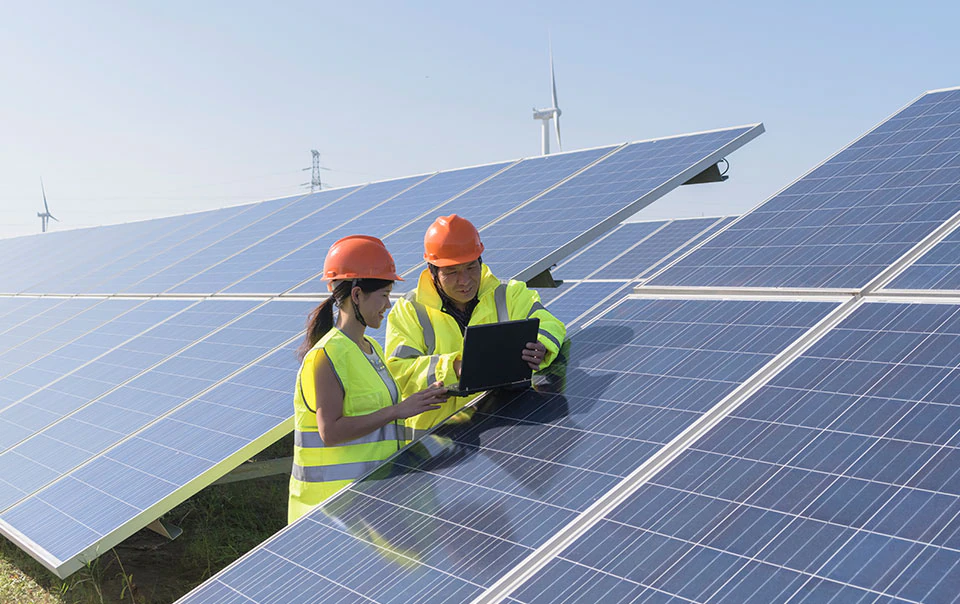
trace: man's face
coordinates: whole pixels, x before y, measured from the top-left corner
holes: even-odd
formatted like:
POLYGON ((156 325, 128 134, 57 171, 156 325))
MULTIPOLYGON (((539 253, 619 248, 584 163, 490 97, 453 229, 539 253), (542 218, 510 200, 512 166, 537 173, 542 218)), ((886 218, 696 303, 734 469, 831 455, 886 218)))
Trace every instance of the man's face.
POLYGON ((438 268, 438 280, 444 293, 455 302, 465 304, 473 300, 479 289, 482 265, 478 259, 474 261, 451 266, 438 268))

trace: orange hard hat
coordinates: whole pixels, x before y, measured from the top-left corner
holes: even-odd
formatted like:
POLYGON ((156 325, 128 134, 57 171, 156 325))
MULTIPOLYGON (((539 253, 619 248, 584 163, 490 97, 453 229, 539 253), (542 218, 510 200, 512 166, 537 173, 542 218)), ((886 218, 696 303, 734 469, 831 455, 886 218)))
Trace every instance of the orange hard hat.
MULTIPOLYGON (((394 260, 382 241, 375 237, 363 235, 351 235, 334 242, 326 256, 323 268, 323 280, 332 281, 347 279, 379 279, 397 281, 404 281, 397 274, 394 260)), ((332 291, 332 282, 328 286, 332 291)))
POLYGON ((470 221, 455 214, 438 217, 428 229, 424 239, 424 258, 428 263, 440 267, 450 266, 474 261, 479 258, 484 250, 479 233, 474 225, 470 221))

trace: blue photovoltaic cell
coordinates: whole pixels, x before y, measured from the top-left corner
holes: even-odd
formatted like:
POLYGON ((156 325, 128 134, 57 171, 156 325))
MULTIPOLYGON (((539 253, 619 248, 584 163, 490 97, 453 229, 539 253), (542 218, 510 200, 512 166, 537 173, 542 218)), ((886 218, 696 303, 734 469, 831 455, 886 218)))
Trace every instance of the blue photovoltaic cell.
POLYGON ((302 197, 297 196, 260 202, 246 206, 244 211, 232 215, 228 218, 175 244, 152 255, 140 254, 125 260, 120 264, 108 265, 85 278, 81 292, 90 293, 113 293, 125 291, 132 285, 181 261, 219 242, 267 217, 302 197))
POLYGON ((537 290, 541 297, 541 301, 552 314, 566 324, 569 330, 572 323, 597 304, 616 293, 624 294, 632 291, 633 287, 629 284, 618 282, 588 282, 568 282, 563 284, 558 288, 542 288, 537 290))
POLYGON ((686 248, 691 242, 718 222, 718 218, 676 220, 630 249, 626 253, 607 264, 588 277, 592 279, 631 279, 636 278, 648 272, 650 268, 658 264, 677 250, 686 248))
MULTIPOLYGON (((25 337, 17 344, 10 342, 5 334, 0 336, 0 379, 16 374, 19 370, 32 364, 68 344, 92 332, 137 306, 144 304, 145 300, 113 299, 71 299, 82 312, 75 314, 64 307, 57 312, 58 323, 48 319, 45 325, 30 328, 25 337)), ((53 370, 61 373, 66 369, 58 364, 53 370)), ((6 391, 0 380, 0 398, 6 391)))
MULTIPOLYGON (((248 456, 260 449, 252 444, 272 433, 274 439, 287 429, 292 409, 290 391, 298 366, 293 343, 277 348, 301 333, 304 318, 313 305, 308 302, 275 301, 266 304, 97 401, 98 412, 69 414, 0 456, 0 472, 4 482, 21 486, 16 492, 6 486, 0 509, 0 530, 11 536, 12 530, 27 537, 47 555, 59 561, 52 570, 69 573, 79 565, 75 558, 110 548, 120 540, 110 534, 137 519, 144 526, 162 512, 154 507, 217 465, 245 452, 248 456), (210 387, 241 368, 245 369, 211 389, 210 387), (32 461, 29 475, 21 458, 32 461), (153 515, 141 515, 150 508, 153 515), (268 353, 261 361, 250 363, 268 353)), ((185 493, 176 500, 165 502, 168 510, 187 497, 185 493)))
MULTIPOLYGON (((430 224, 440 215, 458 214, 471 220, 478 228, 496 219, 612 151, 615 147, 597 149, 560 154, 524 160, 421 218, 389 235, 384 240, 395 259, 399 273, 404 274, 423 264, 423 238, 430 224)), ((326 285, 317 278, 294 290, 294 293, 326 293, 326 285)), ((415 285, 416 274, 410 273, 407 283, 397 283, 397 291, 406 291, 415 285)))
POLYGON ((673 597, 699 602, 955 602, 960 590, 960 312, 957 305, 866 303, 825 336, 546 567, 514 595, 521 602, 665 601, 673 597))
POLYGON ((68 278, 62 278, 56 285, 59 291, 67 291, 83 293, 115 293, 117 289, 110 289, 110 283, 118 283, 123 275, 151 273, 150 263, 175 250, 185 251, 201 241, 211 241, 225 230, 233 231, 242 228, 238 224, 249 224, 256 220, 265 208, 261 209, 261 204, 247 204, 200 213, 198 219, 187 228, 181 229, 138 249, 133 250, 108 262, 86 267, 86 271, 68 278))
POLYGON ((500 274, 531 278, 553 263, 548 257, 556 251, 568 245, 573 252, 603 232, 589 233, 593 228, 612 228, 619 222, 703 170, 727 153, 734 151, 760 134, 763 126, 757 125, 630 144, 524 207, 482 230, 481 234, 486 247, 485 258, 500 274))
POLYGON ((60 232, 45 233, 40 236, 11 239, 6 245, 14 247, 11 254, 3 258, 3 269, 0 273, 0 291, 12 293, 23 292, 52 293, 47 288, 56 286, 56 281, 59 277, 88 271, 90 266, 103 264, 173 232, 184 228, 197 219, 195 215, 185 216, 176 216, 140 222, 60 232))
MULTIPOLYGON (((271 263, 227 289, 225 293, 260 293, 269 292, 282 293, 310 279, 321 275, 324 258, 330 246, 339 239, 349 234, 362 234, 383 237, 422 215, 431 215, 435 207, 496 173, 510 164, 500 163, 439 173, 392 197, 366 214, 359 215, 351 199, 363 193, 366 189, 345 200, 350 206, 342 216, 331 214, 328 208, 297 225, 302 231, 290 240, 288 255, 278 254, 276 244, 261 253, 262 258, 271 263)), ((391 252, 396 254, 400 249, 391 243, 391 252)), ((422 240, 416 248, 422 250, 422 240)))
MULTIPOLYGON (((205 270, 169 291, 176 293, 218 292, 241 280, 274 261, 283 257, 331 229, 336 229, 352 218, 366 211, 377 212, 383 202, 430 178, 422 175, 412 177, 369 184, 325 207, 314 203, 308 211, 301 210, 302 216, 289 226, 258 242, 234 256, 205 270)), ((298 283, 284 281, 278 286, 284 289, 257 291, 251 293, 278 293, 298 283)), ((302 267, 310 274, 322 271, 322 256, 320 264, 302 267)))
POLYGON ((575 279, 586 279, 600 267, 667 225, 671 221, 657 221, 651 222, 624 223, 575 255, 565 260, 551 271, 554 278, 562 280, 575 279))
POLYGON ((929 93, 757 208, 651 281, 651 285, 667 286, 849 288, 861 288, 960 209, 960 89, 929 93))
POLYGON ((908 267, 889 284, 884 289, 950 290, 960 290, 960 230, 955 230, 908 267))
POLYGON ((161 269, 149 274, 144 273, 138 281, 122 289, 120 293, 137 293, 148 294, 165 292, 192 278, 213 266, 241 252, 254 244, 301 219, 305 215, 329 204, 334 203, 343 196, 348 195, 356 189, 337 189, 300 197, 289 203, 281 203, 275 211, 232 233, 215 241, 185 257, 179 258, 173 264, 165 264, 161 269))
POLYGON ((66 274, 60 274, 32 285, 29 289, 36 292, 73 293, 90 290, 94 285, 103 279, 100 275, 115 275, 127 268, 139 264, 140 262, 206 231, 211 227, 241 213, 251 206, 238 206, 229 208, 185 215, 180 218, 177 225, 168 227, 159 238, 148 241, 138 242, 126 249, 119 250, 111 256, 102 260, 81 265, 66 274))
POLYGON ((0 350, 9 351, 35 338, 38 334, 49 331, 62 323, 80 315, 87 310, 101 301, 94 299, 55 299, 47 303, 33 305, 33 309, 39 311, 28 318, 23 314, 18 313, 21 320, 6 327, 0 321, 0 350))
POLYGON ((577 516, 637 466, 837 305, 817 302, 626 300, 592 325, 573 334, 564 352, 568 361, 545 372, 540 391, 487 397, 469 423, 448 423, 401 453, 396 459, 265 543, 180 600, 185 603, 216 602, 228 589, 248 602, 310 602, 344 593, 378 602, 434 601, 440 593, 448 603, 469 601, 577 516))
POLYGON ((0 300, 0 333, 19 322, 18 316, 22 316, 23 308, 29 306, 40 299, 24 297, 2 297, 0 300))
POLYGON ((685 245, 676 250, 661 261, 648 268, 645 272, 638 276, 638 278, 645 278, 653 274, 662 267, 666 266, 674 260, 694 248, 709 237, 720 231, 735 220, 737 216, 722 217, 717 223, 716 223, 685 245))
MULTIPOLYGON (((213 303, 172 300, 153 300, 41 359, 40 368, 48 370, 45 375, 47 383, 40 387, 32 385, 20 397, 0 410, 0 420, 6 429, 0 433, 0 448, 6 450, 21 440, 24 433, 32 434, 78 409, 87 412, 91 402, 112 391, 118 386, 216 329, 239 314, 257 305, 253 302, 217 301, 213 303)), ((0 481, 6 479, 0 471, 0 481)))

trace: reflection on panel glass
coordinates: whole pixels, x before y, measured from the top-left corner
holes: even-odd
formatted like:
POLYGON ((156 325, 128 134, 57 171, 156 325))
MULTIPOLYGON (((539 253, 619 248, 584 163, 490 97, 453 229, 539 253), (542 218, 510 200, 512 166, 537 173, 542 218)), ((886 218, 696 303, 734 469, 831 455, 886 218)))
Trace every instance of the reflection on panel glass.
POLYGON ((185 602, 213 601, 226 587, 256 602, 301 600, 281 590, 290 585, 276 577, 298 577, 297 593, 308 595, 350 592, 380 602, 404 602, 413 600, 468 601, 516 565, 769 360, 837 306, 833 303, 681 300, 626 300, 589 326, 573 334, 565 345, 562 360, 534 378, 535 389, 493 392, 474 409, 463 410, 367 478, 297 522, 185 598, 185 602))
POLYGON ((954 305, 871 303, 860 308, 761 389, 514 594, 522 602, 597 602, 622 597, 711 602, 952 602, 960 591, 960 458, 957 448, 960 418, 960 307, 954 305))

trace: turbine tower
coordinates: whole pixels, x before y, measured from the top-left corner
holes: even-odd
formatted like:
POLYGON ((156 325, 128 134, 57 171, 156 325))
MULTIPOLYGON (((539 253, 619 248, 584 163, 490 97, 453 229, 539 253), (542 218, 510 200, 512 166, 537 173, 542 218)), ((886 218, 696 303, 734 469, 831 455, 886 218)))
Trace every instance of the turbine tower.
POLYGON ((41 176, 41 187, 43 199, 44 207, 44 212, 38 212, 37 216, 41 218, 42 232, 47 232, 48 223, 49 219, 59 222, 49 211, 46 198, 42 178, 41 176))
POLYGON ((552 107, 545 109, 533 109, 533 118, 542 121, 542 140, 541 147, 542 155, 550 155, 550 133, 549 122, 553 119, 557 140, 558 150, 562 151, 562 146, 560 133, 559 118, 562 113, 558 105, 557 94, 552 53, 552 46, 550 52, 550 71, 552 91, 552 107))

